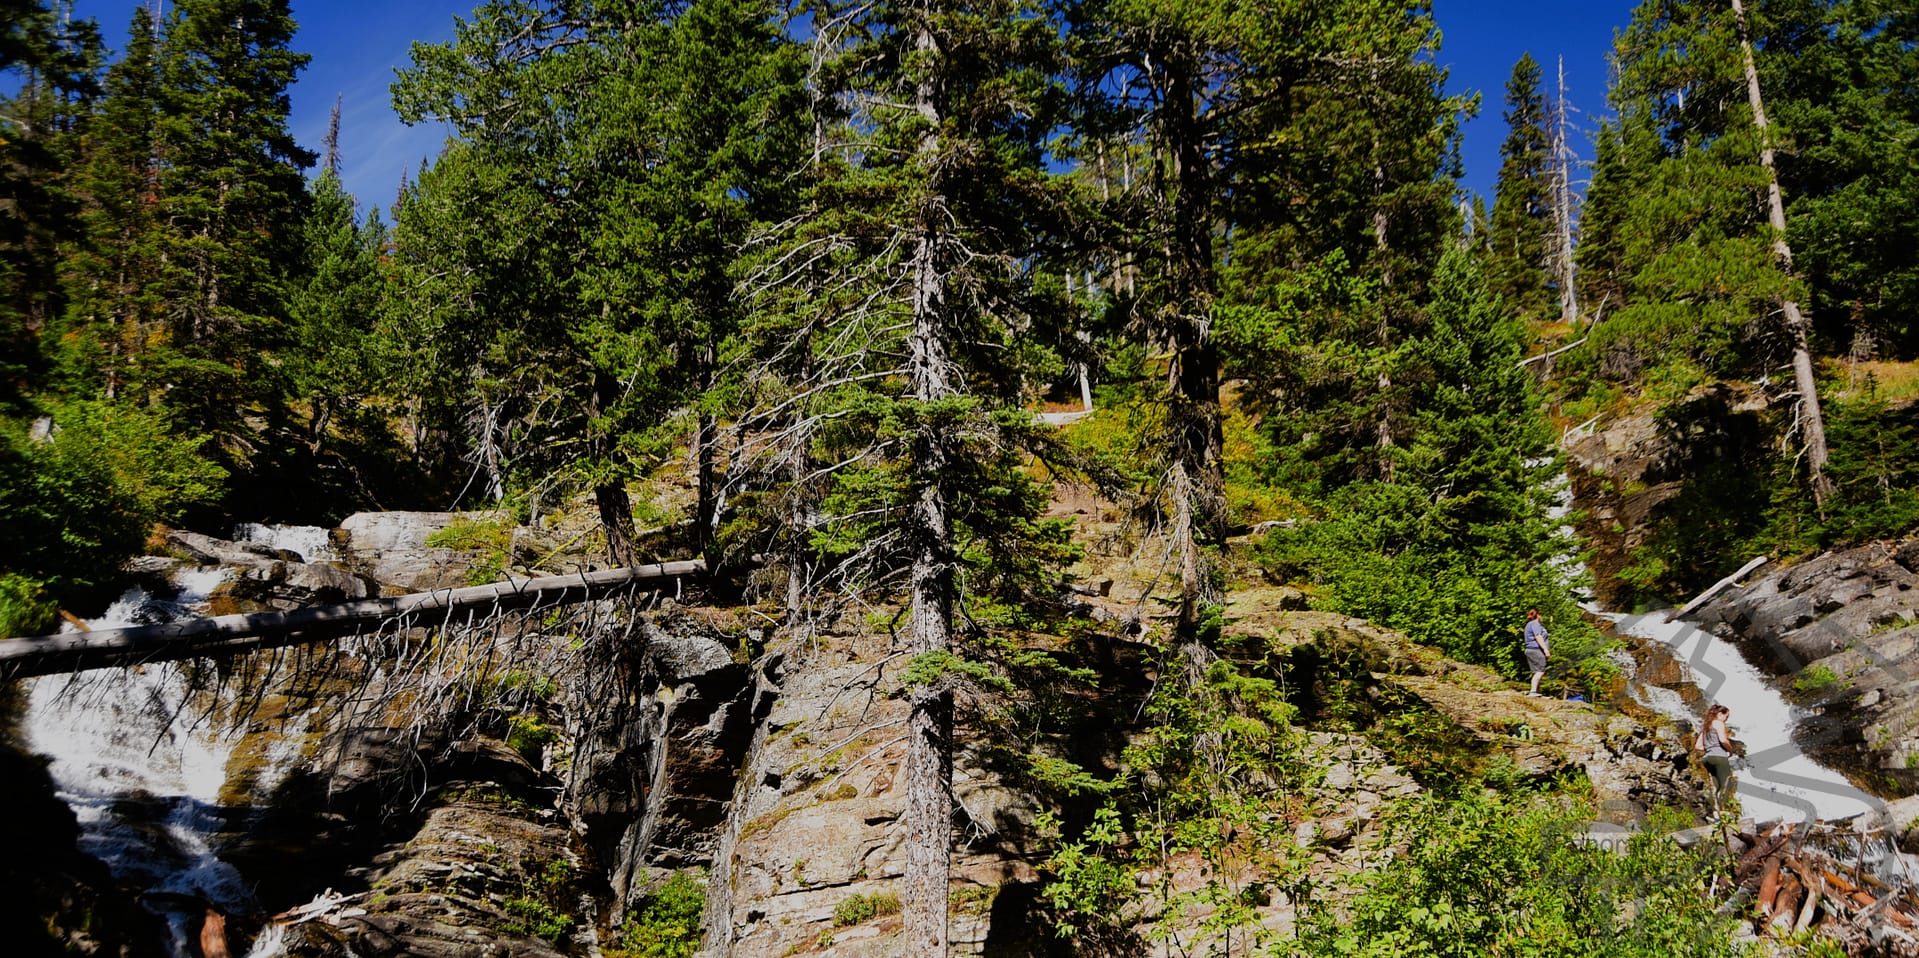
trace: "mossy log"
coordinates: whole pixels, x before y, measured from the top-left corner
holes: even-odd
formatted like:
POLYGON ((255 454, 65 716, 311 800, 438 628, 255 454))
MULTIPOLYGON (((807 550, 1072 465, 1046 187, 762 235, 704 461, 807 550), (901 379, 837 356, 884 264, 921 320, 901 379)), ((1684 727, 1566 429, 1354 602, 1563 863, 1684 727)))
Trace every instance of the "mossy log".
POLYGON ((282 611, 227 615, 160 625, 66 633, 0 641, 0 678, 16 678, 140 663, 227 654, 397 628, 435 627, 468 613, 582 602, 639 586, 662 587, 706 572, 704 560, 690 560, 559 576, 520 580, 282 611))

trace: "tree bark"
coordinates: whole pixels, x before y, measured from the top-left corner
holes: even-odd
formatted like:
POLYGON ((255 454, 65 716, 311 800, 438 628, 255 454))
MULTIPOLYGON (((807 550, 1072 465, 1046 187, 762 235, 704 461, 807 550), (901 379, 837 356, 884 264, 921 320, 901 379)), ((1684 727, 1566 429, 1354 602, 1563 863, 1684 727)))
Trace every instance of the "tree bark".
POLYGON ((695 549, 711 563, 716 561, 718 514, 718 485, 715 444, 718 432, 716 419, 710 412, 700 412, 697 416, 696 434, 694 438, 696 479, 697 488, 695 549))
POLYGON ((1196 638, 1201 605, 1208 599, 1208 568, 1201 541, 1224 539, 1222 455, 1223 439, 1220 417, 1218 347, 1211 333, 1211 309, 1215 295, 1209 161, 1197 109, 1196 65, 1174 54, 1163 58, 1165 92, 1160 109, 1160 131, 1168 152, 1171 223, 1161 252, 1171 279, 1167 309, 1169 415, 1174 444, 1171 484, 1175 510, 1173 535, 1182 583, 1178 633, 1185 642, 1196 638))
MULTIPOLYGON (((594 495, 606 541, 609 560, 614 566, 629 567, 638 562, 637 534, 633 522, 630 498, 623 482, 616 480, 603 480, 594 487, 594 495)), ((604 405, 617 391, 617 382, 604 371, 596 371, 588 408, 591 455, 604 460, 611 450, 600 421, 604 405)))
MULTIPOLYGON (((902 954, 921 958, 944 958, 948 949, 948 904, 950 880, 952 695, 943 681, 909 689, 910 714, 905 777, 906 862, 904 867, 902 954)), ((949 651, 951 644, 952 604, 951 532, 947 498, 941 476, 949 456, 945 431, 922 419, 911 469, 915 494, 910 521, 913 555, 910 577, 910 651, 917 655, 949 651)), ((916 400, 933 403, 951 396, 943 256, 944 198, 936 179, 920 198, 911 280, 912 329, 909 345, 909 383, 916 400)), ((932 176, 940 146, 936 78, 929 68, 917 85, 915 106, 929 126, 919 148, 923 168, 932 176)), ((920 55, 933 58, 938 46, 924 9, 916 42, 920 55)))
POLYGON ((1561 319, 1572 329, 1577 329, 1579 318, 1572 226, 1574 197, 1571 185, 1571 155, 1566 136, 1567 112, 1563 55, 1558 60, 1558 91, 1556 100, 1554 130, 1552 137, 1553 207, 1555 234, 1554 271, 1558 287, 1561 319))
MULTIPOLYGON (((1808 342, 1809 324, 1789 286, 1780 299, 1787 331, 1793 345, 1793 371, 1801 409, 1801 427, 1815 502, 1822 514, 1833 489, 1826 472, 1829 455, 1821 406, 1808 342)), ((1772 252, 1790 285, 1795 275, 1770 127, 1765 111, 1745 11, 1741 0, 1731 0, 1739 37, 1748 96, 1760 141, 1760 162, 1766 173, 1768 213, 1772 234, 1772 252)))
MULTIPOLYGON (((1379 261, 1381 281, 1380 313, 1376 336, 1376 344, 1382 356, 1388 355, 1387 349, 1392 333, 1393 320, 1392 299, 1395 276, 1392 263, 1389 233, 1390 216, 1385 204, 1387 180, 1379 137, 1376 131, 1371 140, 1375 194, 1371 222, 1376 255, 1379 261)), ((1391 393, 1392 387, 1391 368, 1382 365, 1376 383, 1379 395, 1379 419, 1376 429, 1375 444, 1379 452, 1379 475, 1383 482, 1391 483, 1394 479, 1394 464, 1390 451, 1396 444, 1393 426, 1391 393)), ((1378 89, 1380 82, 1378 67, 1374 66, 1370 71, 1374 88, 1378 89)))

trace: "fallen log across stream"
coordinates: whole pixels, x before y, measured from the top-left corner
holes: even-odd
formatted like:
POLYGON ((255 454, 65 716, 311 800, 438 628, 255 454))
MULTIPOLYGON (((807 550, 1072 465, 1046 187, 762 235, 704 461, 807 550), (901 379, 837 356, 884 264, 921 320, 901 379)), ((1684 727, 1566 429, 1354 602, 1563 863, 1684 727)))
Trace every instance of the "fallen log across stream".
POLYGON ((107 667, 226 654, 342 637, 377 629, 433 627, 450 623, 461 613, 575 603, 603 597, 638 586, 665 587, 706 573, 704 560, 689 560, 551 577, 518 580, 291 610, 228 615, 157 625, 0 640, 0 678, 18 678, 107 667))

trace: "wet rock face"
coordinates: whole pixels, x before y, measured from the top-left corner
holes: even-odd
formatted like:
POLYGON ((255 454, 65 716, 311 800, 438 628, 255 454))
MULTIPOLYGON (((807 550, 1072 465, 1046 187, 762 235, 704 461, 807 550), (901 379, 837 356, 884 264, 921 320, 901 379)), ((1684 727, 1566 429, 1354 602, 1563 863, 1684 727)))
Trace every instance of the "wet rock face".
POLYGON ((1818 712, 1801 726, 1801 744, 1822 761, 1859 773, 1881 790, 1907 794, 1919 790, 1919 573, 1919 539, 1897 544, 1876 543, 1856 549, 1825 554, 1726 592, 1695 611, 1690 619, 1718 636, 1738 641, 1747 658, 1783 679, 1800 701, 1818 712))
POLYGON ((736 639, 724 638, 683 617, 663 625, 644 625, 644 641, 622 664, 624 692, 607 700, 578 702, 577 709, 587 730, 577 739, 566 794, 566 806, 607 875, 617 907, 623 909, 645 890, 654 872, 708 865, 718 841, 738 771, 752 737, 747 667, 733 661, 736 639))
POLYGON ((213 597, 217 611, 241 611, 290 610, 315 605, 334 604, 367 598, 377 594, 377 587, 367 580, 329 564, 273 561, 237 568, 233 577, 216 589, 213 597))
MULTIPOLYGON (((313 605, 341 603, 378 595, 378 586, 370 579, 325 562, 304 562, 297 553, 250 542, 235 542, 182 530, 172 530, 165 535, 168 548, 196 564, 223 566, 231 575, 214 590, 209 611, 214 614, 295 609, 313 605)), ((122 569, 137 582, 155 592, 166 588, 165 578, 182 564, 178 559, 148 556, 129 561, 122 569)))
POLYGON ((1763 475, 1776 417, 1769 397, 1755 387, 1715 384, 1700 388, 1656 415, 1629 416, 1568 446, 1568 471, 1577 508, 1585 514, 1579 530, 1593 546, 1589 565, 1598 599, 1607 607, 1620 608, 1633 604, 1632 588, 1615 575, 1633 562, 1632 553, 1659 533, 1660 521, 1669 514, 1698 514, 1741 510, 1740 494, 1761 492, 1735 477, 1763 475))

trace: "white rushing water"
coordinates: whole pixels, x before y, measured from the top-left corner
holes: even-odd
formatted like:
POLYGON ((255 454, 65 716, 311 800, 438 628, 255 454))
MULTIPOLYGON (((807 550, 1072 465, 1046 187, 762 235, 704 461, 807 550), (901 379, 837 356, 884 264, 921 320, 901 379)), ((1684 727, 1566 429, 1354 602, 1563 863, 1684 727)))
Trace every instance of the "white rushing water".
MULTIPOLYGON (((1844 776, 1813 761, 1792 739, 1800 715, 1758 669, 1751 665, 1734 645, 1684 621, 1667 621, 1668 609, 1637 615, 1610 614, 1620 632, 1658 642, 1670 647, 1709 702, 1730 708, 1729 725, 1735 739, 1747 745, 1745 761, 1735 763, 1736 787, 1742 817, 1755 820, 1781 819, 1793 821, 1846 818, 1875 808, 1882 803, 1852 785, 1844 776)), ((1689 716, 1697 728, 1698 716, 1689 716)))
POLYGON ((339 557, 332 547, 329 530, 312 526, 268 525, 255 523, 241 523, 234 527, 232 541, 259 544, 296 553, 306 562, 322 562, 337 561, 339 557))
MULTIPOLYGON (((1846 781, 1843 775, 1816 763, 1795 744, 1792 733, 1801 716, 1735 646, 1685 621, 1669 621, 1670 608, 1632 616, 1600 609, 1588 594, 1580 594, 1584 609, 1613 621, 1618 632, 1666 645, 1681 664, 1688 679, 1704 693, 1706 704, 1725 704, 1731 711, 1729 725, 1736 739, 1747 746, 1747 756, 1736 764, 1735 787, 1742 817, 1757 821, 1772 820, 1840 819, 1862 813, 1883 804, 1846 781)), ((1628 691, 1639 704, 1667 717, 1701 727, 1701 717, 1677 691, 1647 682, 1628 682, 1628 691)), ((1554 502, 1548 515, 1562 521, 1570 514, 1573 496, 1569 480, 1562 474, 1551 484, 1554 502)), ((1554 565, 1571 581, 1583 580, 1587 572, 1575 553, 1556 558, 1554 565)), ((1572 536, 1570 525, 1560 531, 1572 536)))
MULTIPOLYGON (((74 809, 82 832, 81 849, 106 863, 118 884, 138 890, 144 905, 167 919, 175 956, 198 955, 195 929, 208 904, 226 914, 252 914, 259 911, 250 888, 237 871, 219 858, 213 841, 232 811, 223 807, 221 793, 240 733, 202 715, 192 702, 187 663, 163 663, 134 668, 99 669, 31 680, 23 726, 30 748, 50 759, 49 770, 61 798, 74 809)), ((185 571, 174 576, 181 593, 172 600, 156 601, 138 590, 129 590, 89 627, 111 627, 171 621, 196 614, 226 573, 214 569, 185 571)), ((269 755, 267 778, 291 764, 291 755, 269 755)))

